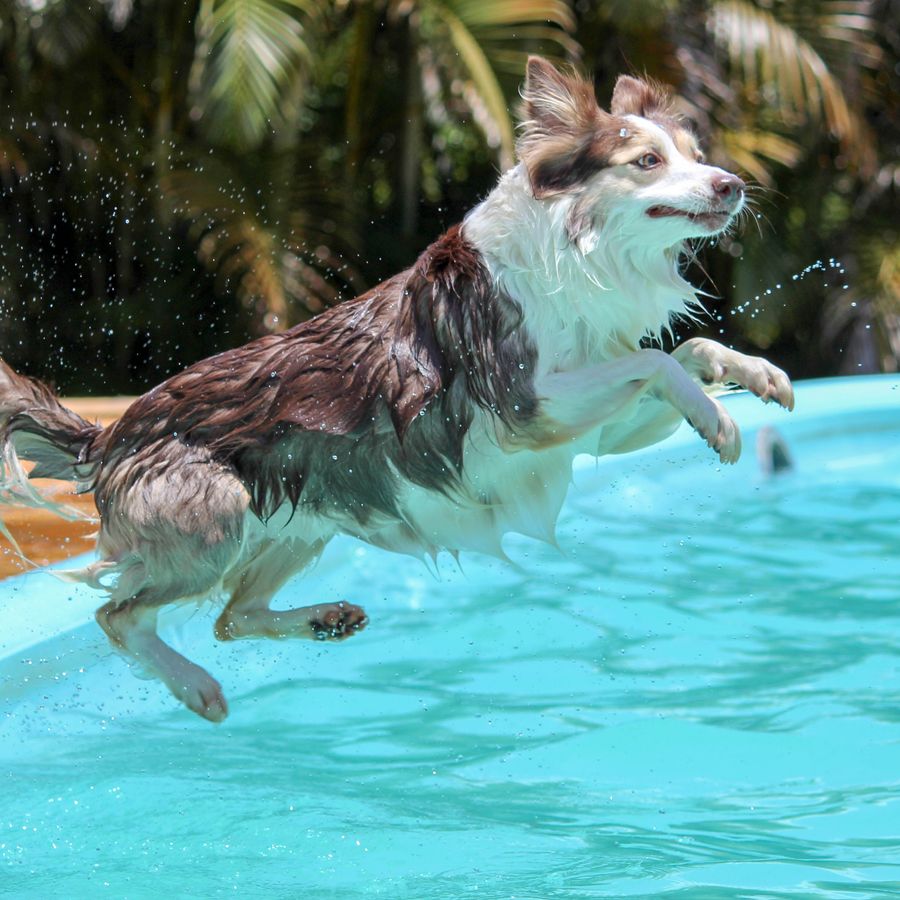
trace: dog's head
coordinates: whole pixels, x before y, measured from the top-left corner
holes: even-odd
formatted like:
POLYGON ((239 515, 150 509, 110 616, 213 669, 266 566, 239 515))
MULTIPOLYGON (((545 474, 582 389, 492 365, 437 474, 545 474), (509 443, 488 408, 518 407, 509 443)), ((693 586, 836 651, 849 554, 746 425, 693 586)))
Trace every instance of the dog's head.
POLYGON ((591 83, 560 71, 541 57, 530 57, 523 91, 524 113, 518 152, 527 170, 534 196, 539 199, 571 198, 568 228, 572 240, 579 240, 587 233, 603 232, 605 224, 660 246, 673 246, 686 239, 713 236, 728 227, 744 206, 745 185, 739 177, 705 163, 694 135, 672 111, 668 93, 660 87, 629 76, 618 78, 608 112, 598 106, 591 83))

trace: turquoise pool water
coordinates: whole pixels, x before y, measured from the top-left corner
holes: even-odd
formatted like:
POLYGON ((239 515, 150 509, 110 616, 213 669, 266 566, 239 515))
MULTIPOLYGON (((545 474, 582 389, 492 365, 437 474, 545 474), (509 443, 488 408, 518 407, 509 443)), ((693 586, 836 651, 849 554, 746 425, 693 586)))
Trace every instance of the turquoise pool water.
POLYGON ((801 384, 792 417, 743 396, 728 400, 745 433, 745 456, 736 468, 723 468, 687 433, 640 455, 580 465, 559 532, 560 551, 519 539, 508 542, 517 567, 468 557, 461 575, 445 560, 437 579, 419 564, 349 542, 335 542, 315 573, 286 592, 363 602, 372 618, 369 630, 340 646, 300 643, 216 645, 207 614, 170 622, 167 633, 220 676, 232 705, 231 717, 218 729, 175 707, 161 687, 134 679, 88 619, 95 599, 42 573, 3 583, 0 604, 0 896, 33 897, 496 898, 683 897, 697 898, 897 897, 900 883, 900 383, 894 377, 801 384), (755 430, 774 423, 791 445, 796 471, 769 480, 760 473, 752 451, 755 430))

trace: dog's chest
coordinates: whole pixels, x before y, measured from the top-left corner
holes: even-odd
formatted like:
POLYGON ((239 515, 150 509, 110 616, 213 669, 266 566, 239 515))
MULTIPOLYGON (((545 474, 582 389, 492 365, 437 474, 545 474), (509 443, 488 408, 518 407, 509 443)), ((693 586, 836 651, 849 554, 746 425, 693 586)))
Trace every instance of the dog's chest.
POLYGON ((471 551, 504 556, 501 544, 504 533, 515 532, 553 543, 556 522, 570 482, 573 447, 565 446, 538 452, 523 450, 512 453, 504 452, 486 430, 477 428, 467 438, 464 454, 464 464, 459 487, 444 493, 424 488, 408 481, 401 481, 397 499, 400 517, 397 521, 373 521, 368 529, 348 522, 343 529, 375 545, 416 556, 432 556, 441 551, 471 551))

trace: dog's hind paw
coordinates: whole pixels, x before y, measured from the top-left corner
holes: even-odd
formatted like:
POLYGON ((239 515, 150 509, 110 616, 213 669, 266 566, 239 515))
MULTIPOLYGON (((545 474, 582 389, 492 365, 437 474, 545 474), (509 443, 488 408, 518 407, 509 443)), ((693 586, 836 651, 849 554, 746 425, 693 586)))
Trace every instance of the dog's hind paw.
POLYGON ((320 605, 312 608, 309 623, 313 636, 317 640, 343 640, 364 629, 368 623, 368 617, 362 608, 342 601, 334 604, 320 605))
POLYGON ((197 667, 193 667, 196 671, 185 672, 176 683, 168 683, 171 691, 189 709, 203 718, 214 723, 221 723, 228 716, 228 706, 220 684, 207 673, 197 667))

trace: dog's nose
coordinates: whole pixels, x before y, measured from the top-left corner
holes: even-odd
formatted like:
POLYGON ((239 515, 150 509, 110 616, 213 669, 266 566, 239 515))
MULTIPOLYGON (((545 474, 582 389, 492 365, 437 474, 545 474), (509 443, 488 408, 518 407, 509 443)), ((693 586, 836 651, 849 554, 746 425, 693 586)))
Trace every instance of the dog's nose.
POLYGON ((726 173, 712 177, 711 185, 715 193, 720 200, 733 205, 737 203, 743 195, 745 188, 745 184, 739 177, 726 173))

